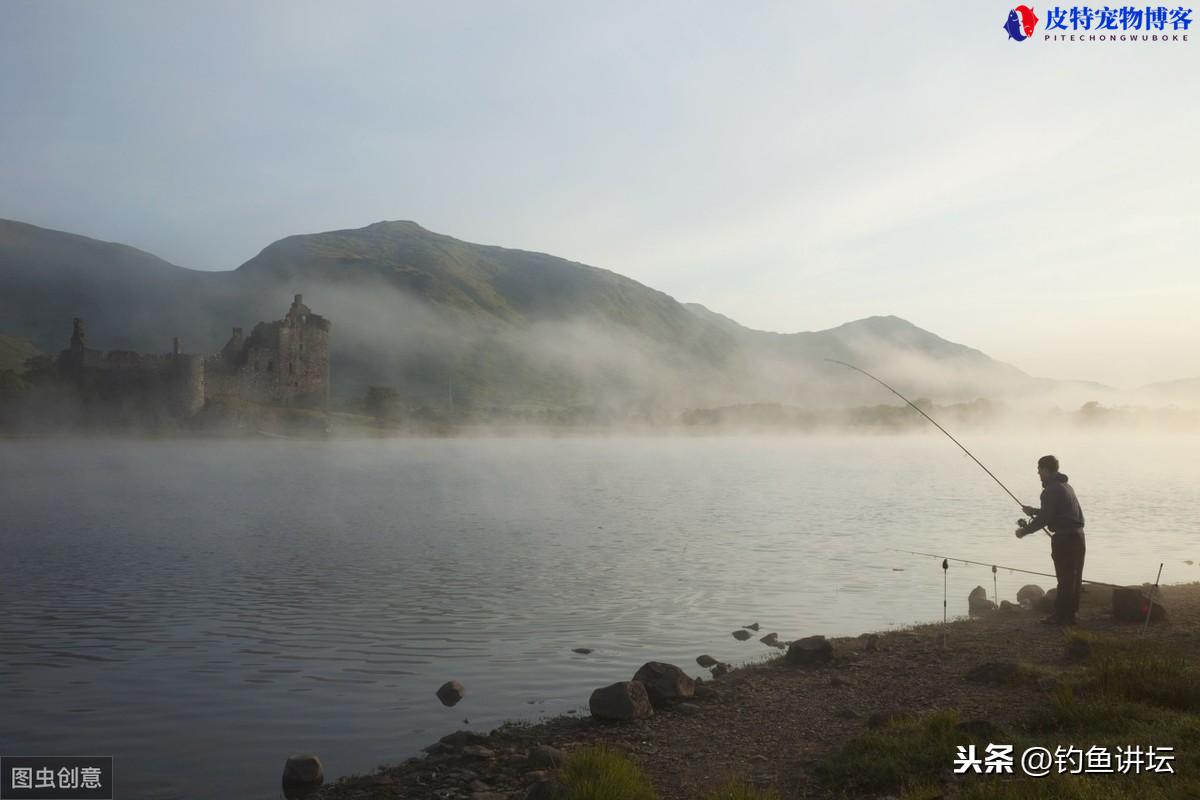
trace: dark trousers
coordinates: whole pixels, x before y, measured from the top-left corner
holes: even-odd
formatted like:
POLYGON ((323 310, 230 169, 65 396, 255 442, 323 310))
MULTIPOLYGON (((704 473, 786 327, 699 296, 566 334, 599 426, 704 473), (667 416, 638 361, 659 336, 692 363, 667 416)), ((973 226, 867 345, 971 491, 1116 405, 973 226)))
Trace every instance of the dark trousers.
POLYGON ((1082 581, 1082 573, 1086 550, 1083 529, 1058 531, 1052 536, 1051 549, 1057 582, 1057 595, 1055 605, 1055 616, 1061 621, 1073 621, 1078 610, 1082 581))

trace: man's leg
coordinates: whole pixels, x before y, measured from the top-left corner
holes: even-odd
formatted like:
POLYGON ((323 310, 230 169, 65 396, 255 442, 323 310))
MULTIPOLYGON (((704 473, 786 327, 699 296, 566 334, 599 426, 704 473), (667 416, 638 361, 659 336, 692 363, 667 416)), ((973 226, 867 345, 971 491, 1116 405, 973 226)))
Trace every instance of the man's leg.
POLYGON ((1076 580, 1075 585, 1074 602, 1072 610, 1073 617, 1078 611, 1082 588, 1082 575, 1086 552, 1086 544, 1083 532, 1078 533, 1078 544, 1077 557, 1075 560, 1075 574, 1076 580))
POLYGON ((1069 560, 1069 555, 1066 551, 1064 537, 1058 533, 1051 537, 1051 552, 1057 583, 1054 613, 1054 619, 1060 622, 1067 619, 1072 582, 1069 560))
POLYGON ((1073 623, 1079 606, 1082 575, 1083 553, 1083 538, 1078 532, 1061 532, 1054 537, 1059 545, 1059 561, 1062 570, 1056 573, 1059 578, 1059 590, 1057 612, 1059 621, 1063 623, 1073 623))

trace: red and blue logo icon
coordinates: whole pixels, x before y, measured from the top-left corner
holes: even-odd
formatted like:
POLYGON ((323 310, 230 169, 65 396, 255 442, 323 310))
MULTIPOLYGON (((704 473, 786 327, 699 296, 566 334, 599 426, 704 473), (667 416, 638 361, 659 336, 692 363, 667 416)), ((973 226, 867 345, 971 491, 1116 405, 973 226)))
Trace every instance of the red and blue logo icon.
POLYGON ((1039 20, 1033 9, 1025 5, 1018 5, 1010 11, 1004 27, 1010 38, 1019 41, 1023 41, 1031 36, 1039 20))

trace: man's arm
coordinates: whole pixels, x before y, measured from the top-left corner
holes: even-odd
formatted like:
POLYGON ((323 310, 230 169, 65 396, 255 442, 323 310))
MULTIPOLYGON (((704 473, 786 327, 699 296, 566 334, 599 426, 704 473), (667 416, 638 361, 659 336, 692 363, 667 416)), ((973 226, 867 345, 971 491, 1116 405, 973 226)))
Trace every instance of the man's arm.
POLYGON ((1041 494, 1041 509, 1036 514, 1020 531, 1022 536, 1036 531, 1046 526, 1049 520, 1053 519, 1057 508, 1061 501, 1057 494, 1053 492, 1051 487, 1046 487, 1041 494))

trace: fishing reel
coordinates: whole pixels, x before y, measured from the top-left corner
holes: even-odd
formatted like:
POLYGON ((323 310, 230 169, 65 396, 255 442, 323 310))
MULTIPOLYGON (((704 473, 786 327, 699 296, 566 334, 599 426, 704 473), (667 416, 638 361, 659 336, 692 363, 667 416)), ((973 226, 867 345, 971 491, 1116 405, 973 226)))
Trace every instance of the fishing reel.
MULTIPOLYGON (((1017 528, 1024 528, 1028 524, 1027 520, 1023 518, 1019 518, 1016 522, 1017 528)), ((1018 533, 1016 538, 1023 538, 1022 534, 1018 533)), ((1023 535, 1028 535, 1027 533, 1023 535)))

